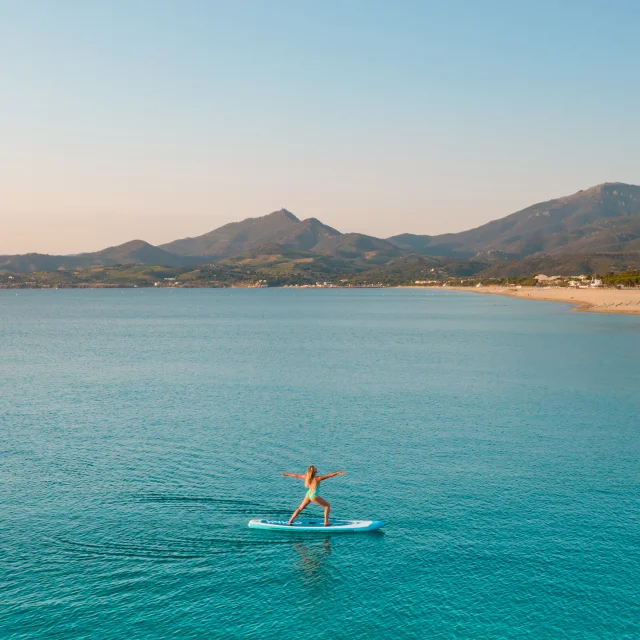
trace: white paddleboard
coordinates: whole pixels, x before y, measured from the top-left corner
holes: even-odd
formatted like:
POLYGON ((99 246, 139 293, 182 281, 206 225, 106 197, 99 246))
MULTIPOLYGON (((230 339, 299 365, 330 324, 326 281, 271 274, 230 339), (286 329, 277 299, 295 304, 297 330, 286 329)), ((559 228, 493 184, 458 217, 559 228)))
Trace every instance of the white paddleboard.
POLYGON ((382 520, 375 520, 371 521, 363 520, 332 520, 330 526, 325 526, 322 519, 314 520, 295 520, 293 524, 289 525, 286 521, 281 521, 262 519, 254 519, 249 522, 249 527, 254 529, 271 530, 276 531, 330 533, 334 533, 341 532, 348 533, 372 531, 379 529, 386 523, 382 520))

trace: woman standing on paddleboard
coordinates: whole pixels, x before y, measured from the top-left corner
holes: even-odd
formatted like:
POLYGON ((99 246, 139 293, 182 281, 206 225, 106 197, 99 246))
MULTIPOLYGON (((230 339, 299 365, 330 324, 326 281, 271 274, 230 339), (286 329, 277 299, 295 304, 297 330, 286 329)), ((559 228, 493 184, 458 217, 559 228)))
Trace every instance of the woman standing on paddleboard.
POLYGON ((305 485, 308 489, 307 493, 301 504, 295 511, 288 522, 289 526, 293 523, 295 519, 310 502, 320 505, 324 508, 324 525, 329 527, 330 504, 319 495, 319 486, 322 481, 338 475, 343 475, 346 473, 341 471, 322 475, 318 475, 317 467, 310 465, 305 474, 282 473, 283 476, 292 477, 304 480, 305 485))

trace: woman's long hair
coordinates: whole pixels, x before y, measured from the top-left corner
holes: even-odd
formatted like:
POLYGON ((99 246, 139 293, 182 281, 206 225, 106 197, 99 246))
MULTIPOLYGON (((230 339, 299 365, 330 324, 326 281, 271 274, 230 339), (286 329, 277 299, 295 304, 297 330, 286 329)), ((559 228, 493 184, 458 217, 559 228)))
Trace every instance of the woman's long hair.
POLYGON ((314 478, 315 478, 317 473, 317 469, 314 465, 310 465, 306 471, 304 483, 305 487, 309 488, 313 482, 314 478))

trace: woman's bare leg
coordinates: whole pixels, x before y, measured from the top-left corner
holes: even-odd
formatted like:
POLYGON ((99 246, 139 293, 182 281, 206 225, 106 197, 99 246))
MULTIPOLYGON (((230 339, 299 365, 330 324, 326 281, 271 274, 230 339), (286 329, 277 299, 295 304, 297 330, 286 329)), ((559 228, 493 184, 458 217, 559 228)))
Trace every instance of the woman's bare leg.
POLYGON ((329 527, 330 523, 329 520, 330 508, 330 504, 325 500, 318 496, 312 500, 314 503, 324 507, 324 525, 329 527))
POLYGON ((295 519, 310 502, 309 498, 305 497, 300 505, 295 511, 288 522, 289 525, 292 524, 295 519))

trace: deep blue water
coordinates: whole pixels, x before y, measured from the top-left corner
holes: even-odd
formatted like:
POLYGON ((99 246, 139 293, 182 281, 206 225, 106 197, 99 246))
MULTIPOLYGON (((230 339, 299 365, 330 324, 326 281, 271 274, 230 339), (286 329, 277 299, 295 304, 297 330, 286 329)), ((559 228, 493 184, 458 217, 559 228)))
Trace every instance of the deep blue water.
POLYGON ((570 313, 566 305, 451 292, 388 290, 162 290, 0 291, 0 638, 130 638, 489 638, 574 639, 640 638, 640 317, 570 313), (335 536, 267 533, 247 529, 250 517, 287 517, 305 494, 299 481, 280 477, 281 471, 301 472, 312 462, 323 472, 346 470, 348 475, 327 481, 321 489, 338 518, 386 518, 384 533, 335 536))

